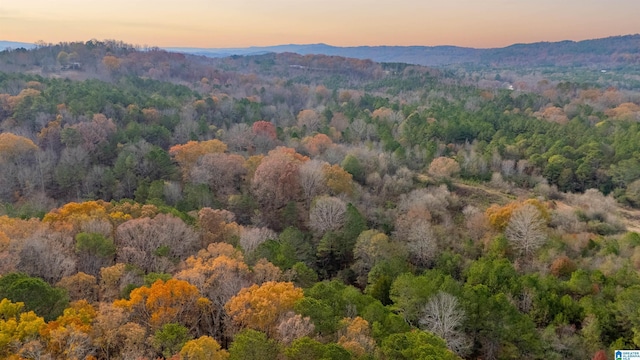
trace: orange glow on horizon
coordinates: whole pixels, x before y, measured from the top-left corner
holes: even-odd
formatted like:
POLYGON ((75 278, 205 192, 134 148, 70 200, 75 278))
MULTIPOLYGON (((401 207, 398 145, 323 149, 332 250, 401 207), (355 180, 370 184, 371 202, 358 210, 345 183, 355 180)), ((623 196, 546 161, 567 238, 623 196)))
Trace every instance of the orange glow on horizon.
POLYGON ((451 0, 440 3, 406 0, 372 5, 366 0, 327 0, 321 3, 301 0, 273 0, 269 2, 258 0, 184 0, 178 3, 166 0, 128 2, 121 0, 113 0, 108 3, 91 3, 78 0, 64 0, 53 2, 46 0, 32 0, 28 2, 14 2, 0 5, 0 40, 31 42, 42 40, 49 43, 95 39, 114 39, 133 44, 166 47, 192 47, 213 48, 325 43, 336 46, 385 45, 422 45, 426 46, 449 45, 482 48, 507 46, 516 43, 528 43, 541 41, 580 40, 638 33, 640 29, 636 17, 640 10, 640 2, 633 0, 613 0, 595 3, 575 0, 526 2, 509 0, 490 0, 483 2, 467 0, 451 0))

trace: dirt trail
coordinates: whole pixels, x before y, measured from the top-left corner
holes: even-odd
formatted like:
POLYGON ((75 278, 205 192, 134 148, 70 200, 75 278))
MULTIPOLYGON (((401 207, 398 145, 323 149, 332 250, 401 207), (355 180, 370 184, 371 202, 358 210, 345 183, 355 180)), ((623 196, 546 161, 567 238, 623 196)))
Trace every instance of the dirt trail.
POLYGON ((469 185, 459 182, 454 183, 455 193, 463 197, 468 197, 471 203, 485 203, 487 206, 492 203, 503 204, 513 201, 518 198, 518 194, 508 194, 499 190, 491 188, 482 184, 469 185))
MULTIPOLYGON (((472 198, 474 202, 487 204, 495 203, 504 204, 523 196, 526 197, 527 191, 516 191, 511 194, 507 194, 499 190, 482 185, 469 185, 459 182, 455 183, 456 191, 459 195, 472 198)), ((640 233, 640 210, 619 206, 614 210, 626 227, 627 231, 640 233)), ((556 200, 554 203, 557 209, 576 209, 563 201, 556 200)))
POLYGON ((625 224, 627 228, 627 231, 640 233, 640 210, 625 208, 618 208, 618 213, 621 219, 625 224))

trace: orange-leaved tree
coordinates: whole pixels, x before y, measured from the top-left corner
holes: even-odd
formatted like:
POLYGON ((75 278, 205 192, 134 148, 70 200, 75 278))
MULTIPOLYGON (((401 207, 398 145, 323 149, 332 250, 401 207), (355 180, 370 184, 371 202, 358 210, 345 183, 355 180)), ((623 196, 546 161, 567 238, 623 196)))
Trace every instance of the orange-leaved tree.
POLYGON ((252 126, 252 132, 257 136, 264 136, 270 139, 275 140, 277 136, 276 128, 274 124, 267 121, 261 120, 255 122, 252 126))
POLYGON ((514 211, 519 208, 525 205, 531 205, 538 209, 543 220, 547 223, 550 219, 550 215, 547 206, 542 202, 536 199, 528 199, 524 201, 515 201, 502 206, 495 204, 489 207, 485 212, 489 220, 490 225, 499 231, 505 230, 514 211))
POLYGON ((142 205, 138 203, 130 202, 113 203, 100 200, 97 201, 71 202, 51 211, 44 216, 43 222, 52 224, 53 228, 59 231, 89 232, 100 233, 106 236, 111 235, 115 227, 129 220, 142 217, 154 217, 159 211, 157 207, 153 205, 142 205))
POLYGON ((0 231, 0 252, 4 251, 9 245, 10 241, 9 237, 2 231, 0 231))
POLYGON ((85 300, 91 302, 96 302, 98 299, 98 286, 96 277, 83 272, 79 272, 72 275, 63 277, 56 285, 56 286, 67 290, 70 298, 73 301, 85 300))
POLYGON ((195 331, 199 322, 209 313, 208 309, 211 305, 211 301, 203 297, 195 286, 183 280, 171 279, 167 281, 158 280, 149 287, 141 287, 133 290, 130 295, 130 299, 115 300, 114 306, 123 308, 129 312, 132 320, 155 331, 161 328, 164 324, 177 323, 183 325, 191 330, 195 331))
POLYGON ((330 148, 333 142, 327 135, 323 134, 315 134, 317 135, 305 137, 302 141, 303 145, 309 154, 315 157, 323 153, 330 148))
POLYGON ((30 154, 34 154, 38 149, 38 148, 33 141, 27 138, 10 133, 0 133, 0 163, 18 161, 22 157, 30 154))
POLYGON ((340 331, 341 335, 337 343, 342 346, 358 358, 368 354, 372 354, 375 347, 375 340, 371 337, 369 323, 359 316, 355 318, 344 318, 340 323, 342 330, 340 331))
POLYGON ((102 201, 88 201, 79 203, 73 202, 68 203, 57 209, 52 210, 43 217, 43 222, 52 224, 53 228, 59 231, 79 232, 83 223, 87 223, 93 220, 101 220, 108 221, 109 217, 102 201))
POLYGON ((304 297, 302 289, 296 287, 290 282, 275 282, 271 281, 260 285, 254 285, 248 288, 243 289, 226 304, 225 307, 234 324, 244 328, 249 328, 265 332, 268 334, 275 334, 276 327, 281 316, 292 310, 296 302, 304 297))
POLYGON ((211 153, 224 153, 227 149, 227 145, 221 141, 216 139, 205 141, 190 141, 185 144, 177 145, 172 146, 169 150, 170 153, 178 163, 183 172, 183 177, 188 178, 189 177, 191 170, 201 156, 211 153))
POLYGON ((34 218, 27 220, 16 218, 12 218, 5 215, 0 216, 0 232, 2 232, 6 235, 8 239, 13 240, 21 240, 42 229, 46 227, 39 220, 34 218))
POLYGON ((207 251, 202 250, 197 257, 189 257, 184 264, 185 269, 176 274, 176 278, 187 281, 197 287, 201 293, 211 301, 210 316, 205 319, 211 322, 202 324, 207 327, 207 332, 217 338, 223 338, 226 313, 224 307, 227 302, 243 288, 250 284, 251 273, 248 267, 244 262, 241 254, 229 244, 219 243, 210 245, 207 251))
POLYGON ((85 300, 81 300, 71 304, 69 308, 65 309, 63 314, 54 321, 49 322, 40 332, 47 344, 47 350, 57 358, 78 359, 85 358, 93 352, 93 342, 91 336, 93 322, 96 317, 97 313, 93 306, 85 300))

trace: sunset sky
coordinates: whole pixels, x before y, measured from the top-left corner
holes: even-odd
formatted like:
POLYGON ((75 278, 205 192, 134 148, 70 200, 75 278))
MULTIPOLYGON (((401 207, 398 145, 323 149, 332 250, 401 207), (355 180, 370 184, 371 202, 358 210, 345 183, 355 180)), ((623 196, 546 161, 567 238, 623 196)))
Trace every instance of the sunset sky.
POLYGON ((292 44, 325 43, 338 46, 373 45, 451 45, 475 47, 500 47, 512 44, 542 41, 576 40, 640 33, 640 0, 410 0, 379 1, 363 0, 163 0, 115 0, 98 2, 83 0, 0 0, 0 40, 27 42, 43 41, 50 42, 114 39, 137 45, 199 47, 236 47, 292 44))

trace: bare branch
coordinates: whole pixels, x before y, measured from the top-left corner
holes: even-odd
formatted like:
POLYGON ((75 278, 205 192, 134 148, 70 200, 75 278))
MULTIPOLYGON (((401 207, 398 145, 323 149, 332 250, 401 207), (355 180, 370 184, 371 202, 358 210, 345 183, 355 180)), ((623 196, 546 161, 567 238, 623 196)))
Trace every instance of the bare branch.
POLYGON ((460 308, 457 298, 450 294, 444 292, 440 292, 431 298, 425 306, 423 310, 424 314, 419 320, 420 324, 427 330, 439 336, 444 339, 451 350, 462 356, 470 350, 471 343, 466 335, 459 329, 465 318, 464 310, 460 308))
POLYGON ((513 247, 526 257, 530 256, 539 248, 543 245, 546 240, 545 228, 545 224, 541 217, 539 210, 534 206, 530 204, 526 204, 513 212, 505 231, 506 238, 512 243, 513 247))

